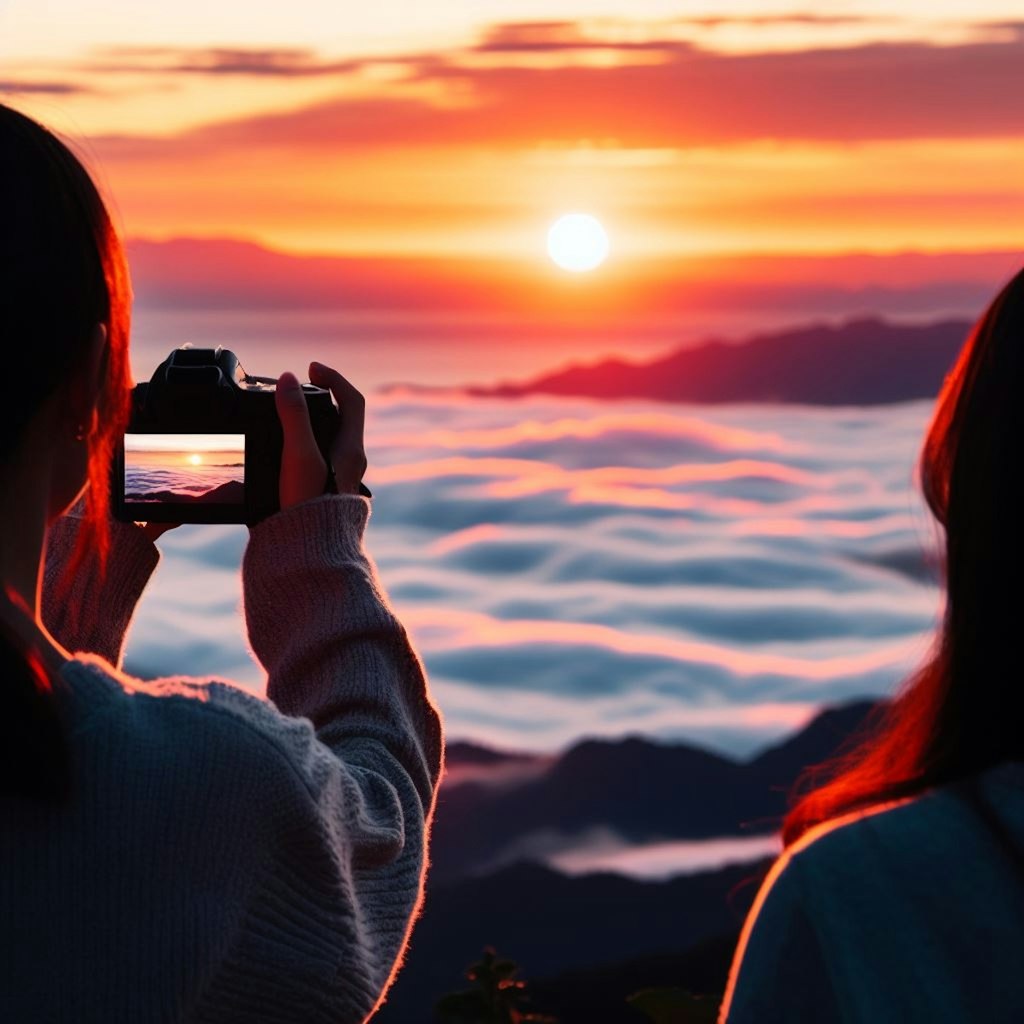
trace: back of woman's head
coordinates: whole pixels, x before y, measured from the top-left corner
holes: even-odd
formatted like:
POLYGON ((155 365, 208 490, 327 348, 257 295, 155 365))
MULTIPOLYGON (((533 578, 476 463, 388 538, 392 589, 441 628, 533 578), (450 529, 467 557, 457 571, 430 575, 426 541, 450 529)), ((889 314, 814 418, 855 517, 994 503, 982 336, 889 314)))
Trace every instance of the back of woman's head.
POLYGON ((873 717, 865 733, 839 758, 806 774, 798 788, 804 792, 787 818, 783 835, 788 844, 812 826, 849 811, 919 792, 925 788, 967 777, 1004 760, 1024 759, 1024 648, 1021 643, 1024 601, 1024 284, 1023 270, 1004 287, 972 330, 943 386, 920 457, 921 489, 932 513, 945 530, 944 576, 946 587, 946 611, 929 660, 906 683, 894 702, 873 717))
MULTIPOLYGON (((69 572, 76 571, 89 551, 98 555, 103 568, 108 548, 107 527, 110 459, 129 416, 130 377, 128 355, 130 287, 123 251, 105 207, 87 171, 64 142, 29 118, 0 104, 0 330, 3 334, 5 393, 0 406, 0 474, 24 441, 26 426, 62 383, 85 370, 90 341, 100 323, 108 330, 95 431, 87 438, 89 458, 85 517, 69 572)), ((43 659, 20 643, 9 628, 0 628, 0 678, 3 682, 0 740, 0 791, 60 799, 69 792, 66 750, 43 659)))

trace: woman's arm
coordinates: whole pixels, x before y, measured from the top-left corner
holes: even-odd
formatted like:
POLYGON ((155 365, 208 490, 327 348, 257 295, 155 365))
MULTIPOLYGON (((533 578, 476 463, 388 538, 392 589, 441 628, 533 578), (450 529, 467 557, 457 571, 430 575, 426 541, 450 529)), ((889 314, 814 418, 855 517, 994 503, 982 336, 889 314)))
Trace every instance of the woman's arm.
MULTIPOLYGON (((243 562, 244 608, 251 647, 268 672, 267 695, 286 716, 308 719, 313 729, 288 729, 286 756, 296 781, 286 805, 274 809, 280 838, 260 903, 269 908, 286 889, 293 912, 284 917, 274 913, 273 926, 286 928, 292 966, 284 974, 298 974, 303 992, 315 987, 318 1006, 337 1022, 361 1022, 380 1001, 400 963, 423 892, 427 842, 444 752, 441 721, 430 699, 420 661, 390 607, 361 541, 370 504, 357 495, 323 495, 278 513, 253 527, 243 562)), ((282 948, 269 944, 256 955, 270 962, 250 964, 253 971, 273 969, 282 948)), ((295 995, 280 976, 272 989, 287 1001, 295 995)))
POLYGON ((85 651, 99 654, 117 668, 121 665, 125 635, 138 601, 160 558, 159 551, 138 526, 110 519, 110 547, 106 576, 101 579, 97 560, 90 554, 78 576, 71 578, 66 572, 82 520, 80 502, 52 524, 48 530, 41 601, 43 623, 54 638, 71 653, 85 651))

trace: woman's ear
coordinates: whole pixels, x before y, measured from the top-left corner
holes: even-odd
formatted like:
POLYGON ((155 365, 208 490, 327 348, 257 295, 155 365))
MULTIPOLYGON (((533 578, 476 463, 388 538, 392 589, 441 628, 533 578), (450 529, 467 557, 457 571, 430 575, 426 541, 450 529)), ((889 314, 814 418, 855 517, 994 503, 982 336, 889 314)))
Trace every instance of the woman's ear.
POLYGON ((66 409, 73 428, 82 425, 87 433, 91 433, 95 430, 97 418, 97 399, 101 389, 107 362, 107 326, 103 323, 97 323, 93 329, 79 372, 69 379, 66 386, 66 409))

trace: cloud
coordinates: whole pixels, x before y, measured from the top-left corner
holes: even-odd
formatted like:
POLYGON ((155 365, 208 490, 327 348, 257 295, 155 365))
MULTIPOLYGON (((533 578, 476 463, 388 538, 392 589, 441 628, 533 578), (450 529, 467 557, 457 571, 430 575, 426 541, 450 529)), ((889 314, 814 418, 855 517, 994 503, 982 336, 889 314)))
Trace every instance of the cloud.
MULTIPOLYGON (((580 465, 580 453, 595 451, 592 445, 571 442, 598 440, 613 444, 641 433, 646 440, 664 438, 670 441, 677 456, 685 449, 687 456, 734 451, 779 452, 798 453, 801 446, 792 446, 776 434, 714 424, 706 419, 677 412, 624 413, 617 411, 602 411, 586 418, 565 417, 544 421, 524 417, 513 424, 484 430, 434 430, 390 435, 385 439, 388 444, 405 447, 483 451, 501 449, 503 455, 529 458, 549 456, 553 445, 562 445, 562 452, 576 456, 559 465, 580 465)), ((692 483, 697 475, 705 479, 757 475, 806 483, 808 478, 797 475, 799 471, 774 463, 746 459, 697 468, 693 465, 661 467, 646 476, 647 481, 684 478, 692 483)), ((583 464, 593 464, 592 457, 583 464)))
POLYGON ((61 96, 90 95, 94 93, 94 89, 81 83, 64 81, 46 81, 12 80, 0 80, 0 95, 6 95, 7 99, 14 98, 20 95, 44 95, 61 96))
POLYGON ((679 699, 678 694, 649 694, 638 686, 635 693, 579 696, 510 690, 494 690, 431 676, 431 686, 442 706, 451 738, 470 738, 500 746, 526 743, 533 749, 549 752, 563 750, 583 737, 618 739, 630 734, 641 734, 669 741, 683 738, 740 759, 754 755, 769 744, 802 728, 813 717, 817 705, 814 700, 761 701, 739 704, 730 700, 702 704, 679 699))
POLYGON ((631 877, 652 880, 662 880, 686 873, 721 868, 729 864, 748 862, 779 854, 781 847, 780 839, 775 836, 633 843, 606 826, 596 826, 580 833, 564 834, 554 830, 543 830, 520 837, 507 846, 500 857, 488 867, 492 869, 522 859, 538 861, 571 875, 610 871, 631 877))
POLYGON ((897 23, 903 20, 897 17, 874 15, 859 15, 851 13, 828 15, 795 11, 787 13, 756 15, 716 15, 674 18, 671 23, 677 25, 692 25, 712 27, 724 25, 736 25, 761 27, 779 25, 840 26, 897 23))
POLYGON ((448 760, 445 767, 443 781, 446 791, 450 792, 453 788, 467 784, 477 785, 495 789, 503 789, 517 786, 543 775, 555 761, 550 755, 498 761, 497 763, 467 763, 448 760))
MULTIPOLYGON (((575 51, 610 50, 623 55, 661 52, 679 44, 678 31, 734 26, 757 28, 785 26, 835 27, 900 23, 902 19, 890 17, 791 13, 764 15, 685 17, 639 21, 611 18, 589 19, 585 22, 567 20, 523 21, 494 24, 483 29, 478 40, 444 53, 402 53, 369 55, 345 59, 325 58, 311 47, 242 47, 112 46, 96 48, 82 68, 88 72, 108 74, 209 75, 296 78, 348 75, 376 67, 405 68, 413 76, 481 55, 497 56, 530 53, 558 53, 569 56, 575 51), (646 38, 634 39, 639 29, 646 38)), ((1011 32, 1018 27, 1012 23, 1001 23, 990 28, 1011 32)))
MULTIPOLYGON (((440 669, 446 676, 500 686, 516 684, 527 689, 558 690, 567 685, 577 692, 596 693, 631 685, 637 676, 658 671, 684 689, 710 684, 722 693, 721 687, 754 678, 766 692, 777 680, 792 684, 831 682, 901 667, 908 659, 907 635, 914 636, 931 624, 924 617, 862 616, 855 638, 873 637, 870 649, 826 658, 807 658, 687 638, 686 633, 708 636, 705 617, 698 614, 689 619, 684 609, 677 609, 676 632, 645 632, 591 622, 509 619, 463 610, 422 608, 408 613, 409 627, 431 637, 430 645, 440 669), (580 666, 572 678, 565 678, 551 660, 550 648, 556 648, 580 666), (503 651, 500 661, 484 669, 496 647, 503 651)), ((808 635, 838 639, 850 624, 838 631, 827 610, 815 620, 811 609, 758 613, 775 628, 766 630, 763 622, 750 629, 750 616, 732 615, 728 630, 717 631, 729 641, 742 636, 747 647, 805 640, 808 635)))
POLYGON ((797 26, 810 27, 840 27, 901 23, 900 18, 849 14, 829 15, 794 13, 756 15, 719 15, 670 18, 642 23, 610 18, 592 19, 585 23, 561 20, 503 23, 489 27, 470 51, 477 53, 497 53, 508 54, 588 50, 608 48, 621 52, 656 51, 665 47, 666 40, 657 38, 658 31, 667 36, 675 30, 712 29, 727 27, 758 28, 797 26), (646 28, 645 39, 627 39, 627 35, 635 35, 638 27, 646 28))
POLYGON ((561 51, 582 48, 593 48, 599 42, 586 36, 577 21, 551 21, 517 22, 494 25, 486 29, 481 40, 471 48, 474 52, 511 53, 557 50, 561 51))
POLYGON ((723 54, 701 49, 689 43, 666 43, 657 48, 660 61, 605 67, 570 66, 562 68, 430 66, 420 72, 421 78, 445 78, 478 99, 476 108, 442 113, 435 121, 438 140, 460 135, 470 142, 479 140, 484 111, 499 119, 505 130, 494 134, 508 142, 614 139, 619 145, 639 147, 694 146, 762 139, 849 141, 873 139, 1017 135, 1024 126, 1024 118, 1012 99, 1022 82, 1022 36, 1016 31, 1009 39, 939 47, 917 42, 777 53, 723 54))
MULTIPOLYGON (((520 402, 406 397, 371 402, 368 428, 374 508, 367 541, 392 600, 423 658, 451 735, 515 749, 552 751, 584 735, 619 736, 631 732, 690 740, 741 755, 801 725, 819 704, 888 693, 924 657, 942 605, 935 583, 910 570, 925 541, 923 505, 910 489, 910 476, 931 404, 842 410, 737 406, 697 408, 542 399, 520 402), (687 512, 635 504, 627 492, 649 490, 693 501, 687 512), (605 478, 619 482, 596 501, 573 500, 578 481, 605 478), (559 482, 542 490, 496 488, 533 474, 559 482), (544 438, 548 447, 527 461, 517 454, 523 435, 544 438), (759 493, 753 483, 781 481, 787 493, 759 493), (760 453, 765 438, 776 439, 770 460, 760 453)), ((187 527, 165 535, 160 575, 142 605, 129 642, 130 663, 156 674, 226 672, 258 689, 262 673, 248 657, 238 612, 244 528, 187 527)))
POLYGON ((95 50, 95 58, 84 66, 89 72, 108 74, 201 75, 297 78, 347 75, 363 69, 369 63, 363 59, 326 60, 319 57, 314 50, 306 48, 286 48, 268 49, 219 47, 209 48, 186 48, 151 46, 136 47, 118 46, 95 50))
POLYGON ((430 96, 396 95, 390 83, 377 94, 340 97, 291 111, 240 118, 196 128, 169 140, 110 137, 96 144, 111 153, 138 158, 267 147, 337 151, 363 147, 517 147, 544 144, 574 145, 583 140, 634 148, 686 148, 765 140, 844 142, 897 139, 1012 137, 1024 132, 1024 112, 1015 99, 1024 83, 1024 31, 1015 22, 1001 26, 1000 35, 940 46, 919 40, 793 51, 725 53, 667 37, 638 43, 603 41, 599 45, 620 57, 606 64, 525 65, 501 59, 523 48, 568 54, 594 45, 573 22, 496 25, 478 44, 441 54, 406 54, 332 62, 304 49, 205 49, 201 50, 129 49, 102 69, 187 74, 301 77, 349 74, 375 64, 388 64, 403 81, 425 87, 430 96))

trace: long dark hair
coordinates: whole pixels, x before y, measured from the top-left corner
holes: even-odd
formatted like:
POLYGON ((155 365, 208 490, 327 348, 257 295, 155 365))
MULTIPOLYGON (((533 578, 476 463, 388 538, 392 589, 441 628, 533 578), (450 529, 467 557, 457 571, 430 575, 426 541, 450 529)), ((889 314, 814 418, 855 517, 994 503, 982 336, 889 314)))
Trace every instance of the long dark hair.
POLYGON ((798 787, 798 800, 786 819, 783 835, 788 846, 809 828, 844 813, 919 793, 929 787, 967 778, 1002 761, 1024 759, 1024 652, 1021 647, 1024 579, 1024 276, 1022 270, 1005 286, 973 328, 941 391, 918 463, 921 490, 935 519, 945 530, 944 582, 947 595, 944 618, 926 663, 907 680, 894 701, 874 719, 862 739, 843 756, 804 775, 798 787))
MULTIPOLYGON (((59 385, 83 370, 89 342, 98 323, 106 325, 105 371, 97 398, 98 423, 87 439, 89 455, 85 517, 68 570, 69 575, 80 569, 87 554, 98 556, 100 572, 105 571, 108 548, 109 470, 114 447, 128 422, 131 383, 128 352, 131 289, 123 249, 105 206, 89 174, 67 145, 31 119, 0 103, 0 328, 4 335, 3 372, 7 382, 0 408, 0 464, 16 451, 28 422, 59 385)), ((68 799, 72 784, 67 743, 53 691, 53 682, 38 651, 28 648, 7 626, 0 624, 0 681, 4 711, 0 717, 0 792, 59 802, 68 799)))

